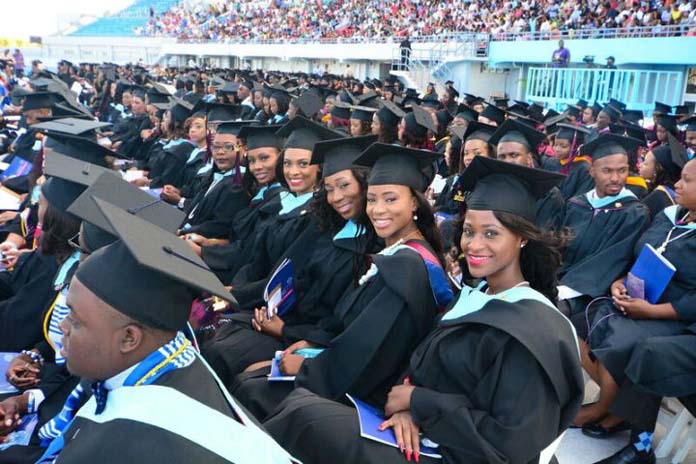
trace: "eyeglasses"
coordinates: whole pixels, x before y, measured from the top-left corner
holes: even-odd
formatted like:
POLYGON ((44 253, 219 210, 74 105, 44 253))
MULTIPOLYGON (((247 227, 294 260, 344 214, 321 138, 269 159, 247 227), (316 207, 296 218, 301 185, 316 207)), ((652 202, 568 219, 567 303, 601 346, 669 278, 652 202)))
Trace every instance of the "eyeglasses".
POLYGON ((67 242, 70 247, 74 250, 78 251, 83 254, 88 255, 92 253, 88 250, 82 247, 79 242, 80 232, 76 233, 73 237, 69 238, 67 242))
POLYGON ((242 150, 242 148, 240 145, 236 145, 231 143, 227 143, 222 145, 218 144, 213 144, 212 147, 212 151, 222 151, 230 153, 234 152, 238 152, 242 150))

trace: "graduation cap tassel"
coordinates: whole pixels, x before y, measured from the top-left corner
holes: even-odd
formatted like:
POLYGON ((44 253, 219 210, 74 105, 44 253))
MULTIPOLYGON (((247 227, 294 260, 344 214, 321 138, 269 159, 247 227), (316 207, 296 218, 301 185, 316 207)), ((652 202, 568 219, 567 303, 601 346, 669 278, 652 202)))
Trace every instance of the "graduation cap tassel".
POLYGON ((234 180, 233 184, 236 188, 241 186, 243 181, 243 177, 241 171, 241 164, 240 155, 239 151, 237 151, 234 168, 235 169, 234 180))
POLYGON ((212 160, 212 138, 213 140, 212 131, 207 129, 206 134, 206 153, 205 160, 206 164, 211 158, 212 160))
POLYGON ((162 246, 162 250, 166 253, 176 257, 185 261, 192 265, 205 270, 206 271, 210 271, 210 269, 202 265, 175 251, 175 250, 168 246, 162 246))

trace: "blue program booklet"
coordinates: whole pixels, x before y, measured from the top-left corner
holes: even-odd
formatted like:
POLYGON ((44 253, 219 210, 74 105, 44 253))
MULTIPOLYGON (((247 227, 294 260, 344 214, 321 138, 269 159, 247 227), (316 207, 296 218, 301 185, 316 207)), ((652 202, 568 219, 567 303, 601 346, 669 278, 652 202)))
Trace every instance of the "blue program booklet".
POLYGON ((267 316, 269 319, 276 315, 281 316, 290 310, 296 301, 296 294, 294 286, 294 268, 292 260, 286 258, 276 269, 269 281, 264 291, 264 298, 267 308, 267 316))
MULTIPOLYGON (((379 442, 383 444, 398 448, 396 437, 391 427, 384 430, 379 430, 379 426, 383 423, 385 419, 382 411, 347 394, 347 398, 353 403, 357 410, 360 426, 361 437, 379 442)), ((430 441, 421 436, 420 454, 430 457, 440 459, 441 455, 437 453, 437 447, 429 446, 424 443, 430 441)), ((428 445, 435 445, 431 441, 428 445)))
POLYGON ((9 165, 5 171, 0 174, 0 180, 4 180, 10 178, 25 175, 29 173, 32 167, 32 163, 19 157, 15 157, 9 165))
POLYGON ((633 298, 637 298, 644 299, 652 304, 656 304, 677 270, 672 263, 660 254, 649 244, 645 244, 629 273, 625 282, 628 294, 633 298))
POLYGON ((8 382, 5 374, 11 362, 20 353, 6 352, 0 352, 0 394, 15 393, 19 391, 13 385, 8 382))
POLYGON ((11 446, 18 445, 24 446, 28 445, 34 430, 38 423, 38 414, 29 414, 22 417, 20 426, 6 436, 6 441, 0 444, 0 451, 5 449, 11 446))

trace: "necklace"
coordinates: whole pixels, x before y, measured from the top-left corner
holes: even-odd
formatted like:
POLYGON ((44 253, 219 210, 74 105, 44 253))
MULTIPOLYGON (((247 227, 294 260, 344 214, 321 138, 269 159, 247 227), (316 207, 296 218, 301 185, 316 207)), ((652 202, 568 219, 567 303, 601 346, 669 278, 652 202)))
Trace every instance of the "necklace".
MULTIPOLYGON (((499 293, 503 293, 508 290, 522 286, 529 286, 529 282, 527 281, 523 281, 499 293)), ((489 286, 486 290, 485 294, 490 295, 491 295, 490 291, 490 287, 489 286)))
MULTIPOLYGON (((656 252, 661 255, 665 252, 668 244, 686 236, 691 233, 696 229, 691 229, 673 238, 672 237, 673 232, 678 228, 675 226, 670 229, 664 242, 657 248, 656 252)), ((684 215, 680 222, 684 222, 689 215, 688 211, 685 216, 684 215)))

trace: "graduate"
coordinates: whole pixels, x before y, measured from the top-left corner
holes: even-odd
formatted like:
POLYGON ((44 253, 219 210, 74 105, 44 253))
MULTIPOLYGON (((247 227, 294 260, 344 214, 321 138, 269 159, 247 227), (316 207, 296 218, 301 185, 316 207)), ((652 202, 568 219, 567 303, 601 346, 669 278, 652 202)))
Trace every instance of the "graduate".
MULTIPOLYGON (((303 388, 297 389, 263 422, 266 429, 285 447, 305 463, 401 463, 407 461, 434 463, 529 463, 538 461, 540 452, 556 439, 569 425, 583 398, 583 381, 574 331, 568 320, 557 310, 553 302, 556 292, 553 268, 559 264, 558 239, 537 229, 534 224, 535 202, 562 179, 558 175, 477 156, 463 175, 462 186, 471 192, 462 232, 461 247, 472 275, 483 280, 477 288, 466 287, 411 357, 405 373, 391 390, 385 402, 372 404, 383 410, 386 418, 380 428, 394 428, 399 448, 361 438, 355 409, 339 397, 330 400, 303 388), (420 455, 420 433, 443 458, 438 460, 420 455)), ((370 399, 357 396, 370 404, 370 399)))
POLYGON ((626 189, 625 184, 629 172, 628 161, 628 152, 640 144, 639 140, 613 134, 602 134, 584 146, 583 152, 591 157, 593 161, 590 172, 595 182, 595 188, 568 200, 560 226, 569 229, 573 237, 563 254, 563 264, 559 270, 559 297, 563 310, 568 312, 582 338, 587 336, 586 307, 591 300, 606 294, 612 282, 624 272, 631 262, 631 250, 642 233, 649 224, 649 211, 632 192, 626 189))
POLYGON ((213 339, 204 346, 203 354, 226 384, 231 386, 235 377, 254 363, 267 362, 279 351, 302 339, 331 318, 336 304, 345 291, 355 283, 354 275, 367 269, 364 253, 366 229, 357 225, 356 220, 364 214, 367 176, 366 168, 353 167, 353 162, 362 151, 375 140, 374 136, 316 142, 312 156, 312 164, 322 165, 322 186, 308 206, 312 222, 296 241, 288 253, 293 259, 293 290, 296 294, 296 301, 286 313, 268 317, 267 305, 233 315, 218 331, 213 339))
MULTIPOLYGON (((513 120, 506 120, 490 137, 488 143, 496 146, 496 158, 502 161, 528 167, 534 167, 536 163, 535 159, 536 149, 546 138, 544 134, 523 123, 513 120)), ((535 217, 538 227, 556 229, 562 215, 564 206, 564 200, 558 187, 553 186, 542 199, 537 202, 537 213, 535 217)))
POLYGON ((590 190, 594 187, 594 181, 589 173, 592 160, 588 157, 579 155, 580 148, 583 144, 591 131, 583 127, 564 123, 560 123, 556 125, 559 129, 554 136, 553 151, 557 157, 558 169, 543 166, 544 169, 560 172, 566 176, 559 188, 564 199, 566 200, 590 190))
POLYGON ((186 121, 191 115, 191 106, 183 101, 179 101, 164 111, 161 123, 161 138, 153 147, 148 157, 148 186, 152 189, 157 189, 170 185, 178 189, 182 188, 184 168, 188 159, 196 145, 187 139, 186 121))
POLYGON ((640 166, 640 175, 646 182, 650 191, 643 199, 643 203, 650 209, 651 220, 665 208, 675 204, 675 195, 674 186, 680 176, 681 170, 688 160, 686 149, 673 135, 668 134, 669 144, 655 147, 646 153, 644 161, 640 166))
POLYGON ((378 237, 384 240, 386 247, 372 258, 373 265, 358 281, 358 287, 348 290, 337 304, 330 324, 306 334, 304 338, 288 348, 278 364, 283 375, 297 375, 295 383, 267 381, 263 371, 240 375, 232 391, 251 412, 260 418, 270 413, 280 401, 296 387, 306 388, 328 399, 340 399, 348 392, 378 403, 385 401, 387 392, 403 369, 413 349, 429 330, 436 315, 452 298, 452 292, 442 266, 442 250, 432 211, 422 193, 430 183, 432 177, 424 174, 439 156, 432 152, 376 143, 361 154, 354 164, 373 167, 368 182, 366 214, 378 237), (307 348, 324 348, 316 357, 306 359, 295 352, 307 348))
POLYGON ((248 198, 242 187, 241 159, 243 148, 236 137, 239 133, 241 123, 235 122, 223 122, 218 125, 211 147, 213 164, 213 168, 209 174, 205 190, 201 190, 192 200, 186 210, 187 215, 180 232, 184 239, 188 239, 193 234, 199 235, 207 239, 228 240, 229 234, 235 215, 247 206, 248 198))
POLYGON ((183 168, 179 182, 181 187, 165 184, 162 191, 161 196, 165 201, 175 205, 182 210, 186 210, 192 199, 201 190, 208 177, 209 172, 212 168, 212 163, 208 155, 208 138, 205 113, 199 112, 192 115, 185 124, 188 128, 188 138, 195 148, 190 152, 183 168))
POLYGON ((144 90, 136 87, 132 92, 131 107, 132 117, 127 119, 126 127, 123 133, 115 144, 118 152, 126 158, 142 160, 145 152, 141 135, 142 130, 151 129, 152 125, 147 110, 144 90))
POLYGON ((392 144, 398 142, 398 129, 401 119, 407 114, 398 105, 388 100, 379 100, 381 108, 373 114, 371 130, 373 135, 378 135, 377 141, 380 143, 392 144))
POLYGON ((253 254, 253 243, 263 224, 278 213, 281 207, 280 194, 287 190, 277 177, 279 160, 284 140, 276 134, 279 126, 261 126, 250 125, 240 128, 239 137, 244 143, 246 153, 243 163, 246 169, 243 175, 243 187, 250 200, 248 206, 236 214, 227 238, 229 243, 225 244, 219 240, 209 240, 199 235, 190 238, 189 244, 223 282, 229 282, 240 268, 251 261, 253 254))
POLYGON ((107 171, 106 156, 115 156, 114 152, 86 139, 55 134, 51 137, 58 140, 66 156, 51 152, 45 163, 46 174, 53 176, 42 185, 39 203, 38 220, 42 227, 38 248, 21 254, 14 260, 4 262, 5 266, 13 268, 11 272, 2 273, 2 287, 5 298, 0 304, 0 315, 4 319, 1 325, 0 350, 14 352, 31 349, 42 338, 43 316, 60 295, 65 279, 77 258, 69 242, 79 231, 79 219, 66 212, 69 206, 98 176, 107 171), (91 162, 97 165, 92 169, 83 169, 74 165, 82 166, 91 162))
POLYGON ((69 290, 67 301, 70 312, 61 325, 65 355, 70 372, 84 379, 67 401, 63 411, 53 424, 59 434, 48 443, 39 463, 59 462, 68 463, 103 461, 143 463, 155 460, 198 462, 256 462, 281 463, 290 461, 289 455, 273 442, 227 394, 181 332, 186 324, 195 291, 205 291, 223 297, 229 295, 215 277, 180 239, 102 200, 95 201, 121 240, 95 252, 79 266, 69 290), (77 410, 74 402, 91 391, 93 396, 77 410), (122 271, 116 279, 109 272, 117 268, 122 271), (164 306, 152 305, 152 301, 161 302, 164 306))
MULTIPOLYGON (((286 139, 280 162, 283 177, 289 191, 280 195, 281 208, 272 220, 268 221, 256 236, 252 245, 253 255, 249 263, 243 266, 235 275, 231 282, 233 293, 242 308, 249 310, 263 306, 263 291, 274 268, 286 257, 293 257, 287 253, 311 222, 308 212, 308 205, 319 185, 320 173, 320 166, 311 164, 312 152, 316 143, 323 140, 342 138, 341 134, 298 116, 277 131, 277 135, 286 139)), ((296 248, 294 252, 305 251, 296 248)))
MULTIPOLYGON (((623 383, 629 379, 644 391, 656 392, 663 396, 686 396, 694 393, 688 374, 679 375, 680 370, 693 369, 693 359, 684 358, 679 342, 680 337, 689 333, 689 328, 696 320, 694 300, 696 277, 691 261, 696 253, 696 227, 694 223, 695 191, 693 184, 696 173, 696 162, 690 161, 685 166, 675 187, 677 204, 666 208, 656 216, 655 220, 635 244, 631 259, 636 260, 646 244, 650 245, 677 269, 658 301, 652 303, 638 296, 631 296, 625 282, 626 274, 622 273, 611 285, 609 297, 598 303, 598 309, 592 321, 592 332, 587 343, 583 343, 583 367, 601 387, 599 402, 584 407, 579 416, 591 436, 604 437, 629 427, 622 419, 631 419, 633 415, 623 416, 607 414, 623 383), (653 349, 661 357, 652 359, 648 353, 653 349)), ((655 462, 649 440, 642 449, 633 447, 642 432, 652 436, 653 428, 643 428, 634 434, 628 451, 620 453, 633 459, 622 461, 616 457, 605 462, 655 462)), ((624 406, 618 413, 626 414, 624 406)))

